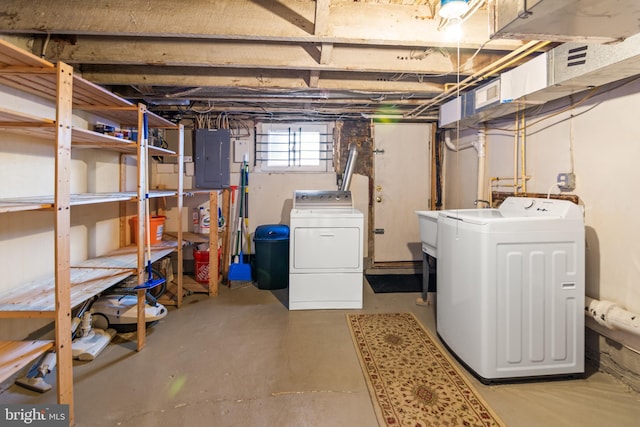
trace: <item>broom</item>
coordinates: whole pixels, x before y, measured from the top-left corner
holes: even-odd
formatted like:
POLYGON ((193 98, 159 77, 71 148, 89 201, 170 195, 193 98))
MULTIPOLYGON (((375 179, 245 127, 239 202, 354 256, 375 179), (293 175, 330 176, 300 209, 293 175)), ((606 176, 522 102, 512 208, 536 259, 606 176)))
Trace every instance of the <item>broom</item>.
POLYGON ((248 282, 252 281, 252 275, 251 268, 249 264, 244 263, 243 250, 243 214, 244 216, 243 207, 244 207, 243 200, 243 194, 245 191, 245 176, 244 172, 246 165, 244 160, 241 171, 241 183, 239 195, 239 207, 237 241, 238 254, 233 262, 230 266, 228 276, 228 281, 239 281, 248 282))

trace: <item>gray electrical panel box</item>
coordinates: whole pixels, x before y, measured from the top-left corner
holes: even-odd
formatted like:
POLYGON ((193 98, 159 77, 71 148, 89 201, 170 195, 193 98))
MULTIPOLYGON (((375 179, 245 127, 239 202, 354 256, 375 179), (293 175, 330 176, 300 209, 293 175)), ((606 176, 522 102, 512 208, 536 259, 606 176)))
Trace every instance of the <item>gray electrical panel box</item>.
POLYGON ((193 146, 193 153, 195 165, 195 188, 210 189, 215 189, 228 188, 230 181, 230 131, 227 129, 197 129, 194 131, 193 146))

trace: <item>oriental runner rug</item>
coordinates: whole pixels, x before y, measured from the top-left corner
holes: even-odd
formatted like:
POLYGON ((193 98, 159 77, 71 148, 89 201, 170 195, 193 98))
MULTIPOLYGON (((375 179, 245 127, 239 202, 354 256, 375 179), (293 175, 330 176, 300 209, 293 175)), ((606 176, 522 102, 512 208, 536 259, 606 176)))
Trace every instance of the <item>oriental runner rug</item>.
POLYGON ((356 350, 376 412, 379 424, 383 426, 403 426, 420 427, 443 426, 505 426, 499 419, 439 345, 411 313, 386 313, 382 314, 348 314, 347 319, 356 350))

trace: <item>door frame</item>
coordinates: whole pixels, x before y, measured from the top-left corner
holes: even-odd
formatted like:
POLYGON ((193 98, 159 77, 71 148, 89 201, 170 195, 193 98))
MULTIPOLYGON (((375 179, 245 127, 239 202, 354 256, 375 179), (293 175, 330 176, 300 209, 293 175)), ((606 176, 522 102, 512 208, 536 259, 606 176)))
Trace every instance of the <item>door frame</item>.
MULTIPOLYGON (((375 196, 375 167, 372 167, 369 182, 369 199, 368 214, 369 218, 367 230, 368 238, 368 246, 365 270, 380 269, 392 269, 413 270, 416 272, 420 272, 422 268, 422 260, 410 261, 375 262, 375 246, 374 242, 375 238, 374 234, 375 224, 374 210, 375 196)), ((431 165, 430 172, 429 206, 432 211, 436 209, 437 164, 437 153, 435 148, 437 133, 437 123, 431 123, 431 137, 429 143, 429 152, 431 165)), ((371 155, 375 163, 375 134, 374 129, 375 122, 373 119, 370 124, 370 130, 372 141, 372 150, 371 155)))

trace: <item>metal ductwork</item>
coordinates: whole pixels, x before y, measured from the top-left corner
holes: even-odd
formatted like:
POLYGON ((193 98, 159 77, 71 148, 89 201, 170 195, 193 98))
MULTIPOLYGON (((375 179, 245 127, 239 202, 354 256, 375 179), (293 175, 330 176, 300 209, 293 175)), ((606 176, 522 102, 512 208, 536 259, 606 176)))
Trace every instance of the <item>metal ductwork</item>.
POLYGON ((518 109, 540 104, 640 74, 640 34, 636 34, 623 42, 609 45, 576 43, 565 43, 511 70, 501 74, 498 78, 473 90, 460 94, 460 97, 440 106, 440 127, 449 128, 460 126, 461 128, 472 127, 484 122, 513 114, 518 109))
POLYGON ((490 0, 489 10, 490 38, 508 38, 526 40, 545 40, 569 42, 597 42, 604 43, 620 41, 640 32, 640 2, 636 0, 490 0))

